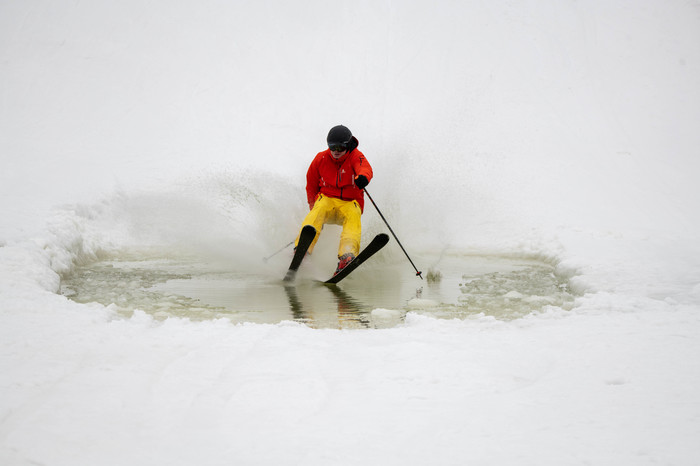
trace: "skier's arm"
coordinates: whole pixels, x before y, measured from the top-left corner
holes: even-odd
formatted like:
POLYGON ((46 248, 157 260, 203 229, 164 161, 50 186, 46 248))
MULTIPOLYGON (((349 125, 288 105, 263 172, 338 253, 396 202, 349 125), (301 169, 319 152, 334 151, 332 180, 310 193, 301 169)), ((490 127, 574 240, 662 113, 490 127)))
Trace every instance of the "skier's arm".
POLYGON ((361 189, 367 186, 367 185, 371 180, 373 176, 373 172, 371 167, 369 163, 362 154, 358 159, 354 166, 355 180, 355 184, 361 189))
POLYGON ((317 166, 317 161, 318 160, 314 159, 309 168, 307 172, 307 185, 306 183, 307 201, 311 210, 314 205, 320 189, 319 186, 319 181, 320 175, 317 166))

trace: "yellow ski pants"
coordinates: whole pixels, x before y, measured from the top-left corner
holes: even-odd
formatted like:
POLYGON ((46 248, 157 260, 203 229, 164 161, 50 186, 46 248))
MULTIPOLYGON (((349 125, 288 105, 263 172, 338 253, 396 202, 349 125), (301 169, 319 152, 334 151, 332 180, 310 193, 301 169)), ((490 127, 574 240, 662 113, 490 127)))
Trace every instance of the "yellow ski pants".
MULTIPOLYGON (((308 251, 312 252, 315 245, 318 240, 324 224, 334 224, 342 226, 342 230, 339 243, 338 254, 338 258, 347 253, 351 253, 357 256, 360 248, 361 232, 361 217, 362 211, 357 201, 347 201, 335 198, 332 198, 319 194, 313 207, 303 221, 302 226, 311 225, 316 229, 316 236, 310 246, 308 251)), ((299 237, 295 242, 295 248, 298 243, 299 237)))

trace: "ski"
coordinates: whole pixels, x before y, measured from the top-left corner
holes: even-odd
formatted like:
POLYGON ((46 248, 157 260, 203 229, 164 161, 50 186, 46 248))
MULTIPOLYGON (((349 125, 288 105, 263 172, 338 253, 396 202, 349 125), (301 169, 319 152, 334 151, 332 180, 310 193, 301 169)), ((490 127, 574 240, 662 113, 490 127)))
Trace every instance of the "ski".
POLYGON ((388 243, 389 239, 388 234, 381 233, 374 237, 370 244, 361 251, 358 256, 343 269, 340 272, 324 282, 327 284, 336 284, 342 280, 365 261, 381 249, 388 243))
POLYGON ((294 280, 297 271, 300 266, 303 259, 316 234, 316 230, 312 225, 307 225, 302 228, 299 238, 299 241, 295 250, 294 255, 288 270, 284 278, 284 281, 290 281, 294 280))

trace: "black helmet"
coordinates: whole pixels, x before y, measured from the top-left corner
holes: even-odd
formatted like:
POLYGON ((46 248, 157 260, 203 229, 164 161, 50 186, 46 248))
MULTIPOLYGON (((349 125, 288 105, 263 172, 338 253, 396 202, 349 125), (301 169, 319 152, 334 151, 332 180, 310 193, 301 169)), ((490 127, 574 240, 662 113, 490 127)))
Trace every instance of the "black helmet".
POLYGON ((353 136, 350 130, 346 127, 342 125, 339 125, 332 128, 329 132, 327 138, 327 143, 329 147, 332 145, 343 145, 348 146, 351 141, 353 136))

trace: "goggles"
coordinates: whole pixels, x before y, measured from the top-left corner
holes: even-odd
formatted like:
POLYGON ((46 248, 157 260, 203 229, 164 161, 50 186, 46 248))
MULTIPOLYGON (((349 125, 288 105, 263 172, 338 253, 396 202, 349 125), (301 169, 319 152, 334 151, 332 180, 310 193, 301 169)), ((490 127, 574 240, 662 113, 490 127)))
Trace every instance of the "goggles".
POLYGON ((334 152, 342 152, 347 150, 348 146, 346 143, 334 143, 329 145, 329 149, 334 152))

